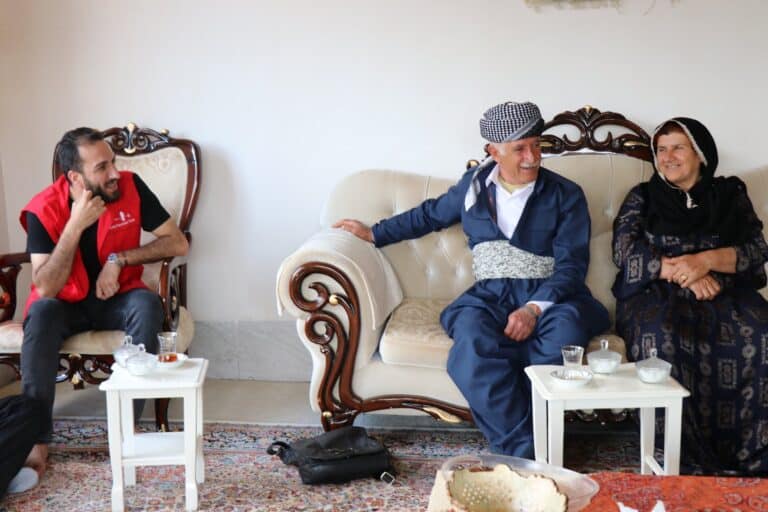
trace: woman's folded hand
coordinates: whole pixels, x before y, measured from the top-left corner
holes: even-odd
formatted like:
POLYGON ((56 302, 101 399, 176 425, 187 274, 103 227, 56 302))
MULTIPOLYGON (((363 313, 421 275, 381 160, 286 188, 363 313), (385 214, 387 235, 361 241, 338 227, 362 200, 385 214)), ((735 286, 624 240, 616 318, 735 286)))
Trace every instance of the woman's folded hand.
POLYGON ((719 282, 711 274, 707 274, 694 282, 690 283, 687 287, 694 293, 697 300, 711 300, 719 294, 722 289, 719 282))

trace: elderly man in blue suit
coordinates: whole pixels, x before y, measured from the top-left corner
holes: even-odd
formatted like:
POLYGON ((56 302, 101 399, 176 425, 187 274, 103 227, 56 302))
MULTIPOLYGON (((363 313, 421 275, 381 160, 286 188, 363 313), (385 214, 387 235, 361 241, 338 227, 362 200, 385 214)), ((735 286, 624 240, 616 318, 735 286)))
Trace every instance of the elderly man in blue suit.
POLYGON ((440 322, 453 341, 447 365, 449 374, 468 401, 475 421, 496 453, 533 458, 530 387, 523 370, 530 364, 559 364, 562 345, 583 345, 610 325, 606 309, 592 297, 584 282, 589 262, 590 219, 584 194, 578 185, 541 166, 540 137, 544 123, 538 107, 532 103, 507 102, 488 109, 479 124, 490 158, 468 171, 446 193, 369 227, 356 220, 344 219, 334 224, 379 247, 404 240, 416 238, 461 222, 473 255, 474 284, 442 312, 440 322))

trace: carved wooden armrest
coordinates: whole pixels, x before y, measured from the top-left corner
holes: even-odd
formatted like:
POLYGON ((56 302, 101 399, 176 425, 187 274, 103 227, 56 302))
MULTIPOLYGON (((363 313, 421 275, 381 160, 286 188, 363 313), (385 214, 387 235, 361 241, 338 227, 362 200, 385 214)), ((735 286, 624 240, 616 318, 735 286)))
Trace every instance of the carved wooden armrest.
POLYGON ((356 368, 368 364, 377 349, 382 328, 389 315, 402 300, 402 290, 391 266, 382 253, 371 244, 341 230, 327 229, 312 236, 296 251, 285 259, 278 270, 276 288, 278 307, 281 314, 286 311, 303 325, 301 336, 313 357, 313 364, 324 374, 317 399, 318 406, 324 412, 323 423, 327 429, 333 423, 348 421, 358 409, 348 405, 360 402, 352 389, 352 374, 356 368))
POLYGON ((30 262, 29 253, 23 252, 21 253, 12 253, 0 255, 0 322, 11 320, 14 316, 17 305, 17 278, 22 264, 30 262))
MULTIPOLYGON (((312 355, 314 367, 322 373, 315 401, 322 412, 321 419, 325 430, 350 423, 356 415, 367 407, 352 388, 353 373, 356 369, 369 363, 377 349, 382 328, 389 315, 402 300, 402 291, 392 268, 382 253, 371 244, 363 241, 344 231, 328 229, 312 236, 296 251, 285 259, 278 270, 276 289, 278 308, 297 318, 303 326, 301 336, 312 355)), ((384 407, 377 402, 374 407, 384 407)))
POLYGON ((175 330, 178 325, 180 307, 186 304, 186 274, 187 262, 186 257, 175 257, 162 260, 156 292, 160 295, 164 312, 164 329, 171 330, 175 330))
POLYGON ((403 296, 401 287, 389 262, 373 245, 339 229, 326 229, 312 236, 296 251, 283 261, 278 271, 276 292, 279 311, 282 315, 283 309, 297 318, 306 317, 309 310, 305 302, 315 301, 306 297, 309 288, 319 292, 312 284, 303 282, 314 273, 316 277, 327 276, 330 280, 325 280, 325 286, 331 286, 330 294, 347 291, 339 288, 336 276, 323 269, 332 268, 344 274, 349 280, 349 285, 359 294, 361 311, 369 330, 375 330, 383 324, 394 309, 402 300, 403 296))
MULTIPOLYGON (((174 330, 178 327, 179 315, 179 310, 181 306, 186 306, 186 280, 187 256, 179 256, 162 259, 156 292, 160 295, 164 312, 164 329, 169 330, 174 330)), ((187 240, 191 242, 191 236, 189 232, 184 232, 187 240)))

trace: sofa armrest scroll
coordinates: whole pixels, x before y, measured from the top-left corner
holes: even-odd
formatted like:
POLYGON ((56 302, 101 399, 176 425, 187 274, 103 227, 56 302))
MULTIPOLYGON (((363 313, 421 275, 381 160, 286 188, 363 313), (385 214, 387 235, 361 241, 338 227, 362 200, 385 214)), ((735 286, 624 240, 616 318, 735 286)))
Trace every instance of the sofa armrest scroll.
POLYGON ((294 272, 310 263, 318 263, 330 265, 342 271, 349 279, 361 298, 362 313, 370 315, 372 330, 378 330, 392 311, 402 302, 403 294, 395 273, 390 264, 383 254, 371 244, 363 241, 345 231, 337 229, 326 229, 312 236, 295 252, 283 261, 278 272, 276 293, 279 313, 286 311, 296 318, 306 317, 306 309, 299 307, 290 295, 289 285, 294 272))
POLYGON ((358 411, 341 404, 338 397, 346 404, 360 403, 352 388, 352 376, 355 370, 368 364, 377 350, 381 331, 388 316, 402 300, 402 290, 392 268, 382 253, 370 244, 340 230, 325 230, 311 237, 295 252, 284 261, 278 271, 276 290, 279 313, 286 312, 298 319, 300 337, 312 355, 314 368, 311 386, 318 408, 328 415, 323 416, 326 429, 338 418, 348 419, 358 411))

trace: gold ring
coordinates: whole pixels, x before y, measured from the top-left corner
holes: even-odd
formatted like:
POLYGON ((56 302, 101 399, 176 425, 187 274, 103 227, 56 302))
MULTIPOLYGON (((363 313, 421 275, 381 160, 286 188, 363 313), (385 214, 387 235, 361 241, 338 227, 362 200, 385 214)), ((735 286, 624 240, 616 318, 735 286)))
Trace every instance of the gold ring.
POLYGON ((688 276, 684 274, 680 276, 682 281, 686 281, 688 278, 688 276))

